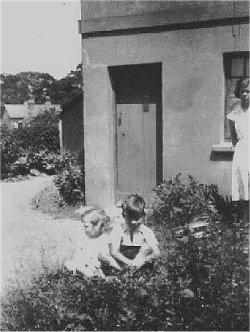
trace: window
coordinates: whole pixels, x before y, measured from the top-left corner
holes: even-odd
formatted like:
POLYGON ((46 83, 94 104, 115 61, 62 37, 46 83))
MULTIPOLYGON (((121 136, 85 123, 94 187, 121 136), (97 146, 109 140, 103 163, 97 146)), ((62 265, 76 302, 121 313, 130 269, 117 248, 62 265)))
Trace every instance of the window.
POLYGON ((226 116, 230 113, 233 105, 237 100, 234 95, 235 85, 237 80, 241 77, 249 77, 249 52, 234 52, 230 53, 225 53, 223 58, 224 62, 225 84, 225 102, 224 125, 224 138, 226 142, 231 140, 229 121, 226 116))

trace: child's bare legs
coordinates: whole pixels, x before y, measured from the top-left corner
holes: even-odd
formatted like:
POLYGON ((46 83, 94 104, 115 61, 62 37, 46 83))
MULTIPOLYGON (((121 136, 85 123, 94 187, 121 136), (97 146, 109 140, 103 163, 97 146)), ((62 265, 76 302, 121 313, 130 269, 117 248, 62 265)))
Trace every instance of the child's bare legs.
POLYGON ((147 263, 152 261, 155 256, 153 255, 153 251, 152 247, 147 244, 143 244, 139 252, 133 261, 135 265, 137 268, 138 269, 140 268, 147 263))
POLYGON ((82 274, 86 277, 90 278, 95 277, 105 278, 105 276, 101 269, 99 268, 93 268, 95 269, 88 267, 90 266, 82 266, 81 268, 77 268, 76 271, 76 272, 80 272, 82 274))
POLYGON ((117 262, 112 256, 107 253, 99 253, 98 258, 101 261, 106 263, 110 266, 116 269, 117 270, 122 270, 120 266, 117 262))
POLYGON ((65 263, 65 266, 67 270, 73 272, 73 274, 76 274, 78 272, 86 277, 94 277, 94 276, 98 277, 105 278, 105 276, 101 269, 96 267, 93 269, 86 265, 82 265, 81 267, 73 265, 70 261, 69 261, 65 263))

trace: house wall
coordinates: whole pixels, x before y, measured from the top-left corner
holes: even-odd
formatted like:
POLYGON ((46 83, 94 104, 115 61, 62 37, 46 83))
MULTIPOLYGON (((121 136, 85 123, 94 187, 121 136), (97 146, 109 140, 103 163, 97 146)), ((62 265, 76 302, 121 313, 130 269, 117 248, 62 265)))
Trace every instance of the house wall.
POLYGON ((10 118, 7 113, 6 110, 5 110, 2 115, 2 117, 0 121, 0 126, 1 128, 5 128, 10 130, 13 129, 13 125, 10 118))
POLYGON ((19 124, 21 124, 22 127, 23 125, 24 118, 12 118, 11 121, 11 128, 14 129, 18 129, 19 124))
POLYGON ((81 13, 82 18, 81 25, 81 31, 85 33, 121 30, 122 29, 128 29, 161 26, 175 24, 182 24, 194 22, 203 22, 213 20, 227 20, 231 18, 235 20, 239 17, 244 17, 248 15, 249 9, 249 5, 248 1, 199 1, 196 0, 168 1, 131 0, 121 1, 105 1, 101 0, 93 1, 88 1, 82 0, 81 13))
POLYGON ((220 160, 211 160, 212 147, 217 144, 223 147, 224 127, 224 87, 223 52, 248 51, 249 35, 248 24, 241 25, 212 27, 183 30, 115 36, 97 37, 82 40, 82 52, 84 76, 85 98, 84 106, 85 132, 85 151, 86 193, 87 203, 98 203, 103 206, 112 205, 115 201, 115 181, 116 177, 114 140, 115 132, 113 102, 108 67, 113 66, 162 62, 163 161, 163 177, 173 177, 179 173, 192 175, 199 181, 211 184, 218 184, 221 194, 231 194, 231 163, 230 158, 224 157, 220 160))

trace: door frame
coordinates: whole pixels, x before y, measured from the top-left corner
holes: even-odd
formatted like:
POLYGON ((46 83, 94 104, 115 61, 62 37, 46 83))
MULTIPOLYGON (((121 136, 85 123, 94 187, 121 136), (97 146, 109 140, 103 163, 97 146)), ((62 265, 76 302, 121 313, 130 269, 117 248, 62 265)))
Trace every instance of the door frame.
POLYGON ((118 160, 117 137, 117 101, 115 81, 115 72, 118 70, 123 70, 135 68, 139 68, 146 70, 150 68, 154 67, 157 73, 158 77, 158 85, 155 90, 156 92, 156 186, 162 182, 163 176, 163 136, 162 97, 162 62, 157 62, 151 63, 150 63, 110 66, 108 68, 112 92, 112 109, 114 140, 113 148, 114 154, 114 168, 113 172, 114 178, 114 194, 116 202, 122 199, 127 195, 132 193, 121 193, 118 189, 118 160))

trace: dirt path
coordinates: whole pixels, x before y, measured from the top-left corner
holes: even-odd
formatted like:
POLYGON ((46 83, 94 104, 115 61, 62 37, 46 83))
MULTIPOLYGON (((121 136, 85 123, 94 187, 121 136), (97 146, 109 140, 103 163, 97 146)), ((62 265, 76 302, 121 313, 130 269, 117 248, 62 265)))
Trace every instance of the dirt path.
POLYGON ((11 283, 24 283, 29 282, 31 277, 38 274, 42 270, 43 266, 54 268, 62 264, 65 259, 69 257, 74 247, 74 240, 79 234, 79 222, 68 219, 55 220, 50 216, 31 209, 30 204, 33 197, 40 191, 51 183, 52 177, 46 176, 42 176, 28 180, 12 183, 1 183, 1 276, 1 285, 3 289, 11 283))

